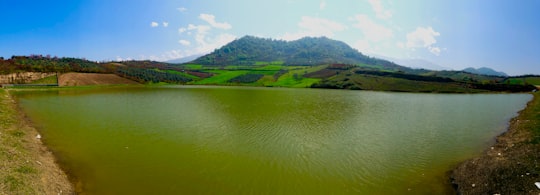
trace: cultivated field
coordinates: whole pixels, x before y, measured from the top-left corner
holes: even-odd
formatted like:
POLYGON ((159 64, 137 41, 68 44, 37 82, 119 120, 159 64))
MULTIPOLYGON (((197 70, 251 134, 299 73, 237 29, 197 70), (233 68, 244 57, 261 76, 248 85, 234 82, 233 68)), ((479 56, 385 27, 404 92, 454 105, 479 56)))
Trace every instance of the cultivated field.
POLYGON ((72 86, 95 85, 107 85, 128 84, 138 84, 137 82, 124 78, 114 74, 107 74, 87 73, 67 73, 59 76, 59 86, 72 86))

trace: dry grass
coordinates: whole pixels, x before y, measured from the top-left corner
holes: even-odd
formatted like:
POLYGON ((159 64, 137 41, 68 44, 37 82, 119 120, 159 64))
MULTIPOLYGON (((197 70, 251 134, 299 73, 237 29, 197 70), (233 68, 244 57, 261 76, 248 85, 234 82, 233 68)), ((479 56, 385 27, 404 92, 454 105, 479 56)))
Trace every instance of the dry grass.
POLYGON ((0 194, 74 194, 73 189, 66 175, 55 162, 52 153, 42 144, 41 140, 36 138, 38 132, 33 128, 29 124, 18 111, 14 101, 5 89, 0 89, 0 189, 0 194))
POLYGON ((59 76, 59 86, 72 86, 95 85, 107 85, 128 84, 140 84, 136 82, 113 74, 109 74, 87 73, 66 73, 59 76))

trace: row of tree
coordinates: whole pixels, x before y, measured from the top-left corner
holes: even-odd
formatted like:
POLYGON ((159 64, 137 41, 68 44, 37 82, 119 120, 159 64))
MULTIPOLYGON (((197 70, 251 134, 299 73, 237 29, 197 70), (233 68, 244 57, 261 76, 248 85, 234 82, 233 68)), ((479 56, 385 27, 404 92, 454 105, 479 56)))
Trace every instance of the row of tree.
POLYGON ((0 58, 0 74, 8 74, 18 72, 53 72, 62 73, 71 72, 94 73, 107 73, 114 74, 143 83, 151 82, 156 83, 160 82, 179 83, 184 83, 193 80, 184 76, 171 73, 153 70, 157 68, 162 69, 177 69, 177 68, 165 63, 149 61, 127 61, 119 63, 111 62, 100 63, 84 59, 72 58, 62 58, 38 55, 31 55, 29 56, 14 56, 9 59, 0 58))

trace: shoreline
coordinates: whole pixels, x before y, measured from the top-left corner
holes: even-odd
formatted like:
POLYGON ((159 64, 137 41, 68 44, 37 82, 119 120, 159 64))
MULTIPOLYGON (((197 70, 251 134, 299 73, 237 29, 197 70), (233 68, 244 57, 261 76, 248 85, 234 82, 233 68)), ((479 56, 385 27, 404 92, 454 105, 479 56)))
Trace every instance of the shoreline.
POLYGON ((0 186, 0 194, 75 194, 74 188, 67 175, 60 167, 54 155, 44 144, 40 138, 38 138, 39 132, 29 122, 18 108, 14 99, 6 89, 0 89, 0 124, 0 155, 0 186))
POLYGON ((529 101, 524 109, 519 112, 517 116, 511 119, 506 131, 495 138, 496 142, 491 147, 486 149, 483 153, 478 156, 460 163, 455 168, 450 171, 449 176, 452 186, 457 194, 540 194, 540 189, 535 186, 535 182, 540 182, 540 93, 533 93, 533 98, 529 101))
MULTIPOLYGON (((536 161, 540 161, 540 138, 538 134, 534 135, 531 128, 539 130, 540 120, 534 120, 529 117, 534 114, 538 115, 540 108, 540 93, 533 93, 533 98, 529 101, 524 109, 518 112, 518 116, 511 119, 506 131, 496 137, 496 141, 491 148, 487 148, 482 154, 460 163, 450 170, 448 174, 450 178, 449 183, 458 194, 539 194, 540 190, 533 184, 540 181, 540 165, 536 161), (535 135, 537 140, 531 140, 535 135)), ((0 89, 0 108, 5 109, 9 112, 8 127, 4 123, 0 123, 0 163, 0 168, 7 173, 0 173, 0 194, 75 194, 80 192, 81 184, 73 180, 61 166, 52 151, 45 146, 41 139, 37 139, 38 131, 24 115, 7 89, 0 89), (18 137, 17 144, 23 145, 19 153, 24 153, 25 160, 18 159, 14 163, 2 156, 7 153, 3 150, 7 144, 3 139, 11 133, 14 137, 18 137), (5 178, 13 178, 21 184, 15 184, 5 178), (9 176, 12 172, 16 176, 9 176), (21 130, 23 135, 18 135, 21 130)), ((0 110, 0 121, 6 121, 5 111, 0 110)))

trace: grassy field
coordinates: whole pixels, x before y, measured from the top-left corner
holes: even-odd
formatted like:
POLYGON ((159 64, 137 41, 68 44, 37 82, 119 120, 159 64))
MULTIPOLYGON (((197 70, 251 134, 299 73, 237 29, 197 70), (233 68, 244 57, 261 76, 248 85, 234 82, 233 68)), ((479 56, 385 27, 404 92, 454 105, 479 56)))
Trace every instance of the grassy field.
POLYGON ((525 77, 521 78, 510 78, 504 81, 510 84, 523 84, 528 83, 526 84, 540 85, 540 77, 525 77))
POLYGON ((306 78, 302 76, 306 74, 320 70, 326 68, 326 66, 322 65, 324 66, 315 66, 311 67, 307 66, 297 67, 288 67, 291 68, 287 73, 279 77, 277 81, 273 83, 270 84, 270 86, 282 87, 286 87, 301 88, 310 87, 311 85, 320 81, 320 79, 310 78, 306 78))
POLYGON ((36 138, 38 132, 27 123, 23 116, 19 114, 13 101, 5 89, 0 89, 0 194, 73 194, 73 189, 66 176, 56 164, 52 154, 42 145, 41 140, 36 138))
POLYGON ((58 82, 57 75, 53 75, 53 76, 46 77, 41 79, 36 80, 31 82, 31 84, 57 84, 58 82))
MULTIPOLYGON (((473 93, 495 91, 503 91, 507 89, 497 89, 496 83, 501 84, 505 78, 471 74, 462 72, 448 71, 436 71, 416 73, 400 72, 392 69, 374 65, 362 64, 345 66, 340 64, 309 66, 293 66, 285 65, 279 61, 274 62, 257 62, 253 65, 238 65, 216 66, 193 64, 187 64, 181 66, 193 72, 186 73, 170 70, 160 70, 168 73, 177 74, 194 80, 186 84, 215 85, 236 85, 301 88, 310 87, 371 90, 380 91, 425 92, 448 93, 473 93), (253 77, 253 75, 265 75, 261 77, 253 77), (190 75, 197 72, 196 76, 190 75)), ((508 78, 504 84, 517 84, 522 85, 526 83, 540 85, 540 77, 526 77, 522 78, 508 78)))
POLYGON ((200 79, 199 77, 189 74, 186 73, 173 70, 165 70, 163 71, 171 74, 173 74, 180 75, 185 77, 188 78, 195 80, 200 79))
MULTIPOLYGON (((416 81, 398 78, 376 76, 372 75, 355 75, 349 78, 358 88, 362 89, 371 90, 394 91, 426 92, 449 92, 459 93, 476 92, 482 92, 482 90, 467 89, 455 83, 426 82, 420 81, 416 81)), ((339 78, 342 75, 338 75, 339 78)))
POLYGON ((222 85, 236 85, 259 86, 293 87, 310 87, 313 83, 317 83, 321 79, 309 78, 304 78, 302 75, 320 70, 327 66, 284 66, 276 63, 276 64, 253 66, 228 66, 220 68, 216 67, 206 68, 201 69, 201 71, 212 73, 214 74, 214 76, 204 79, 192 82, 189 84, 198 84, 205 85, 209 84, 222 85), (230 83, 231 79, 247 74, 259 74, 264 75, 262 78, 255 82, 249 83, 230 83), (277 73, 284 70, 288 71, 284 74, 280 75, 276 80, 275 76, 277 73))
POLYGON ((215 73, 217 75, 202 80, 193 82, 193 84, 205 85, 210 84, 223 85, 227 85, 229 80, 238 76, 248 73, 250 71, 242 70, 235 71, 225 70, 212 70, 207 72, 215 73))

